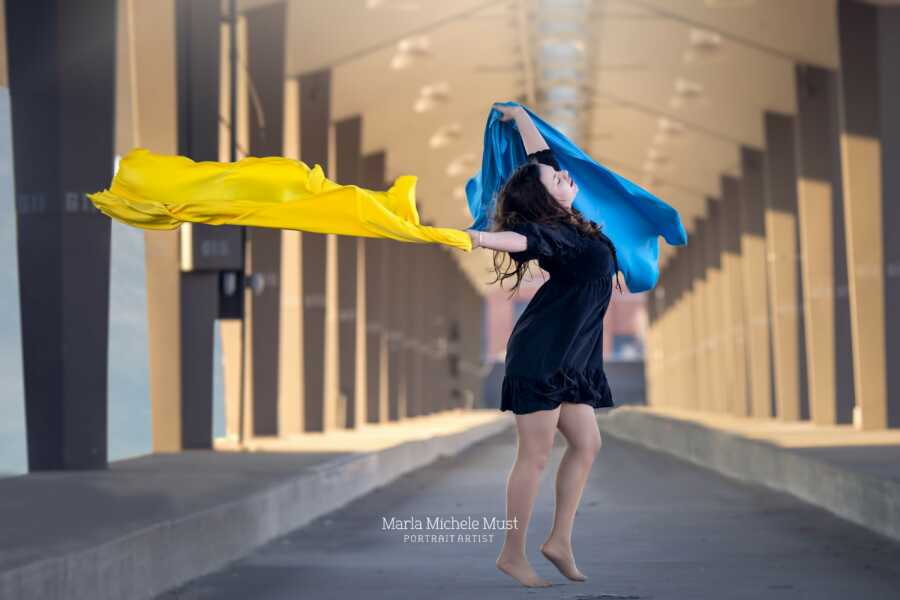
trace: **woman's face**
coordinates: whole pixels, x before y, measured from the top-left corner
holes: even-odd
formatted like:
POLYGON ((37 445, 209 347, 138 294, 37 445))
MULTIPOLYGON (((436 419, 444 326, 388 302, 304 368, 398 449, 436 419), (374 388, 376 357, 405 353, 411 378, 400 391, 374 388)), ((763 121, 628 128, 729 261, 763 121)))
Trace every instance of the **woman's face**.
POLYGON ((568 171, 564 170, 558 171, 551 166, 539 163, 541 181, 552 197, 561 205, 565 208, 570 208, 578 191, 578 187, 569 175, 568 171))

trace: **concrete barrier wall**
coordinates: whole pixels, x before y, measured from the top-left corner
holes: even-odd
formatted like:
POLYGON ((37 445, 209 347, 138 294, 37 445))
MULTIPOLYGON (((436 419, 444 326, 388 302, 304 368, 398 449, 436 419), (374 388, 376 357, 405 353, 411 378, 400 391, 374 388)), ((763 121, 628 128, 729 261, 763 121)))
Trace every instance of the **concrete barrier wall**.
POLYGON ((900 540, 900 482, 825 462, 763 440, 749 438, 696 423, 638 410, 614 409, 600 416, 598 422, 601 431, 617 438, 667 453, 741 481, 756 484, 787 493, 839 516, 895 540, 900 540))

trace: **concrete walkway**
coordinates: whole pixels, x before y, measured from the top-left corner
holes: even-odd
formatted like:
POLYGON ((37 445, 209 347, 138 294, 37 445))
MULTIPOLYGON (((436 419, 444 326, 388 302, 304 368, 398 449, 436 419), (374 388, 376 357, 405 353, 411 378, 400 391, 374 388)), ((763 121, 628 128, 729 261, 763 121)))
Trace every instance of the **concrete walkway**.
POLYGON ((560 435, 542 482, 528 539, 528 554, 537 571, 556 584, 541 590, 523 588, 495 569, 494 562, 502 542, 502 532, 494 532, 493 539, 455 543, 408 543, 402 537, 411 532, 382 530, 383 519, 416 517, 503 518, 505 482, 516 448, 515 430, 509 429, 451 458, 444 458, 268 544, 229 567, 163 595, 166 600, 234 599, 238 600, 307 599, 486 598, 644 599, 829 600, 896 598, 900 583, 900 545, 785 494, 738 482, 673 457, 606 435, 576 519, 574 546, 579 567, 590 579, 584 583, 569 582, 538 554, 537 547, 550 528, 553 504, 553 477, 565 445, 560 435))
POLYGON ((467 411, 455 410, 384 425, 370 425, 353 432, 342 431, 295 436, 286 440, 253 439, 250 452, 228 452, 229 441, 217 442, 220 452, 197 450, 179 453, 150 455, 114 462, 104 471, 41 472, 0 480, 0 600, 57 599, 113 600, 150 598, 177 585, 218 569, 265 543, 445 455, 451 455, 512 425, 511 419, 495 410, 467 411))

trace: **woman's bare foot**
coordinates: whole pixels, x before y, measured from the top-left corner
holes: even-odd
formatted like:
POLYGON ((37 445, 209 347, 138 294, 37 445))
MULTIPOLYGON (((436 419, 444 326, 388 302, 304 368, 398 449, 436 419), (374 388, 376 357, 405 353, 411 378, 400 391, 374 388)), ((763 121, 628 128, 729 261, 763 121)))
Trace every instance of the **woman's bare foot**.
POLYGON ((564 545, 551 540, 548 540, 539 547, 542 554, 566 577, 574 581, 586 581, 587 577, 576 567, 573 554, 570 546, 564 545))
POLYGON ((524 556, 508 558, 502 555, 496 561, 496 565, 498 569, 520 582, 523 586, 530 587, 545 587, 552 586, 552 582, 542 578, 535 572, 524 556))

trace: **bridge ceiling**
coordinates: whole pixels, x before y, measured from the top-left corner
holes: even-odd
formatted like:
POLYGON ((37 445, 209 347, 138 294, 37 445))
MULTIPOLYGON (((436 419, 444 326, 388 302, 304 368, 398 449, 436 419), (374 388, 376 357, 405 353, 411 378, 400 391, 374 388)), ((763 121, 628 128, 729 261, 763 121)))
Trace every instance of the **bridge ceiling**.
MULTIPOLYGON (((569 76, 565 63, 542 64, 539 52, 546 39, 534 23, 563 17, 574 7, 580 8, 585 66, 578 75, 579 144, 598 161, 648 189, 679 209, 689 233, 705 210, 707 198, 717 199, 721 174, 740 174, 738 158, 740 145, 764 149, 762 118, 764 111, 795 112, 794 69, 799 62, 834 68, 838 65, 834 0, 456 0, 450 3, 427 0, 346 0, 316 3, 288 0, 289 54, 286 62, 289 77, 328 67, 333 69, 333 118, 363 115, 364 151, 387 150, 389 179, 402 174, 416 174, 423 218, 443 226, 464 228, 470 224, 462 188, 480 162, 483 128, 492 101, 518 99, 542 112, 551 81, 569 76)), ((469 254, 453 253, 482 291, 492 253, 479 251, 469 254)), ((240 0, 241 11, 274 3, 270 0, 240 0)))

